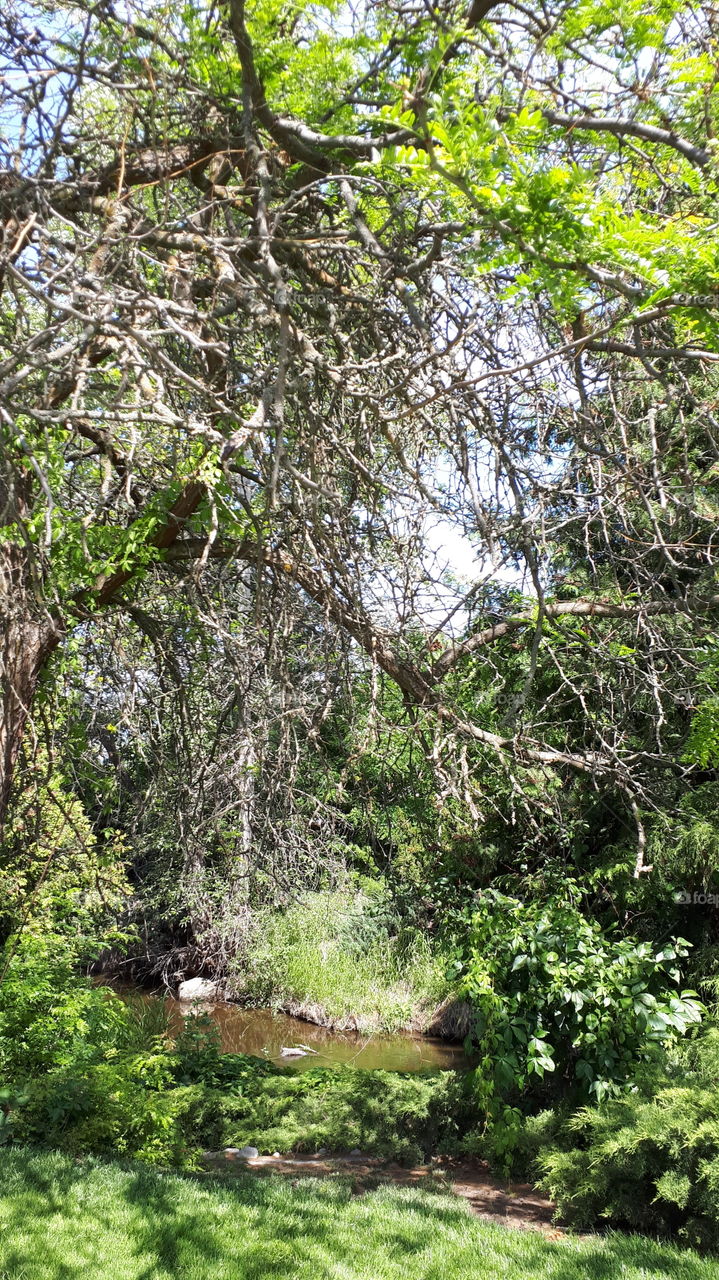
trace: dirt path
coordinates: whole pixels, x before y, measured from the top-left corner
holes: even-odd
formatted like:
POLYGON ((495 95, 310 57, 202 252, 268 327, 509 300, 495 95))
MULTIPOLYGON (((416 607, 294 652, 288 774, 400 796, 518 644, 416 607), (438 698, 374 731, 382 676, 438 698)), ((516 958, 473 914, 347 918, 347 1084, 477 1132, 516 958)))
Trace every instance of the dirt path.
POLYGON ((252 1172, 260 1176, 276 1175, 296 1177, 340 1177, 350 1180, 354 1194, 362 1194, 385 1183, 408 1186, 420 1185, 433 1190, 451 1190, 467 1201, 472 1212, 483 1219, 522 1229, 538 1230, 553 1240, 565 1234, 551 1223, 555 1206, 529 1183, 504 1184, 491 1175, 487 1166, 479 1162, 460 1161, 445 1157, 435 1158, 430 1164, 408 1168, 393 1162, 362 1155, 330 1156, 321 1152, 315 1155, 264 1156, 244 1159, 231 1149, 225 1152, 205 1153, 204 1164, 207 1170, 226 1174, 252 1172))

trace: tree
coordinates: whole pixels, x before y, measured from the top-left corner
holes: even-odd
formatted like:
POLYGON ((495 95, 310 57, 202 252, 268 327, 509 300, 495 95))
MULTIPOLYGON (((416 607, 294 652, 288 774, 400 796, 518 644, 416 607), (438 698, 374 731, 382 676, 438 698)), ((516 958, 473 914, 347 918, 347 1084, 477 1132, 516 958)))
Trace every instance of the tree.
POLYGON ((15 764, 40 674, 64 636, 110 606, 132 616, 151 566, 184 564, 197 580, 213 558, 253 565, 258 593, 270 579, 301 595, 399 687, 410 713, 444 742, 462 793, 461 741, 511 762, 521 790, 527 769, 573 771, 614 790, 635 820, 643 869, 643 810, 676 764, 684 688, 676 636, 696 647, 716 608, 712 545, 716 505, 715 391, 717 266, 713 229, 716 17, 672 1, 651 14, 634 5, 480 6, 378 4, 351 18, 320 7, 230 3, 176 13, 157 3, 120 15, 112 6, 54 3, 10 10, 4 21, 5 107, 20 122, 6 127, 0 201, 4 232, 1 384, 3 685, 0 814, 6 810, 15 764), (470 535, 477 547, 477 578, 463 595, 432 562, 430 526, 437 519, 470 535), (455 692, 480 666, 499 691, 513 645, 525 653, 522 677, 492 726, 455 692), (584 722, 545 716, 536 695, 539 673, 550 667, 584 722), (657 711, 654 742, 636 717, 643 701, 657 711), (610 714, 595 714, 610 691, 610 714))

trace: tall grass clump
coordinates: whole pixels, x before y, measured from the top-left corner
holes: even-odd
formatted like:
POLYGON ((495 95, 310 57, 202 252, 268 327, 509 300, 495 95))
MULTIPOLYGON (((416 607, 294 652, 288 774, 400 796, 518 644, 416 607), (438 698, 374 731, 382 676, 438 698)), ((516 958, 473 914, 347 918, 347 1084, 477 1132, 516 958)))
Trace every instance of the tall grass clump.
POLYGON ((255 917, 253 943, 231 977, 235 993, 248 1003, 273 1006, 336 1028, 368 1031, 410 1029, 422 1030, 436 1005, 448 995, 447 961, 425 935, 403 930, 382 893, 374 887, 305 895, 283 912, 264 910, 255 917))

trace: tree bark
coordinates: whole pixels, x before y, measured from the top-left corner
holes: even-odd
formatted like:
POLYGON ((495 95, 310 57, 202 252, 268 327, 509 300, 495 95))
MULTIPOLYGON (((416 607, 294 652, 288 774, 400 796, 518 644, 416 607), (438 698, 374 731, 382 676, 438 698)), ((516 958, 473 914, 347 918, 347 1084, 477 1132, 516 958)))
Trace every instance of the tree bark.
POLYGON ((0 837, 1 839, 15 770, 30 712, 44 665, 62 638, 63 627, 37 604, 28 582, 27 556, 23 549, 9 543, 0 552, 0 837))

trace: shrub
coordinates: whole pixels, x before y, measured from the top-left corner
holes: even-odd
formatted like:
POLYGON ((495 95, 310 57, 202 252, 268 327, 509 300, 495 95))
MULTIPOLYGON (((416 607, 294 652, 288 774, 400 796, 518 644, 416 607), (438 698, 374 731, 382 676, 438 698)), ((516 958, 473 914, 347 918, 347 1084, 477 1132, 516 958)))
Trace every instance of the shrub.
POLYGON ((315 1068, 296 1074, 260 1058, 220 1054, 216 1028, 203 1016, 188 1018, 172 1055, 176 1080, 185 1085, 201 1082, 206 1087, 201 1100, 190 1109, 184 1123, 186 1136, 206 1147, 256 1145, 262 1152, 313 1151, 323 1147, 336 1153, 360 1148, 362 1152, 412 1162, 437 1152, 461 1150, 462 1139, 476 1120, 476 1108, 465 1077, 459 1073, 411 1074, 344 1068, 339 1069, 315 1068))
POLYGON ((0 1088, 5 1104, 0 1140, 19 1137, 76 1151, 114 1151, 176 1163, 183 1158, 184 1142, 180 1120, 188 1100, 176 1086, 177 1061, 168 1053, 167 1020, 160 1001, 150 1017, 143 1006, 127 1004, 107 988, 98 987, 76 972, 76 948, 68 936, 26 932, 12 941, 0 994, 0 1088))
POLYGON ((122 943, 124 936, 112 927, 130 890, 124 867, 128 849, 120 832, 110 829, 96 835, 80 800, 73 793, 61 771, 53 766, 45 750, 40 747, 32 760, 23 759, 19 769, 13 801, 3 833, 2 856, 0 863, 0 940, 27 927, 71 938, 77 950, 96 951, 100 932, 106 938, 112 928, 115 939, 122 943))
POLYGON ((66 937, 48 934, 41 936, 26 930, 18 941, 12 937, 6 947, 6 959, 0 954, 0 968, 5 970, 0 992, 0 1083, 17 1084, 60 1065, 96 1058, 102 1050, 113 1045, 127 1023, 127 1013, 121 1000, 106 988, 95 987, 75 971, 76 949, 66 937))
POLYGON ((189 1155, 182 1122, 192 1102, 196 1102, 200 1089, 174 1087, 171 1065, 166 1054, 137 1055, 132 1059, 91 1063, 82 1068, 78 1066, 59 1068, 30 1082, 23 1105, 18 1108, 14 1137, 78 1153, 113 1153, 132 1156, 155 1163, 185 1164, 189 1155))
POLYGON ((549 1075, 578 1092, 602 1100, 633 1075, 637 1065, 700 1020, 702 1008, 693 991, 679 991, 677 959, 686 954, 688 945, 680 940, 656 952, 649 944, 629 938, 608 936, 598 923, 587 918, 567 897, 526 904, 490 890, 483 895, 471 925, 469 951, 462 980, 462 991, 472 1002, 475 1020, 472 1035, 484 1056, 476 1076, 481 1087, 502 1097, 526 1091, 549 1075))
POLYGON ((452 1071, 420 1076, 345 1068, 337 1071, 317 1069, 295 1074, 276 1072, 263 1078, 255 1077, 238 1097, 227 1092, 222 1100, 223 1140, 232 1145, 252 1143, 262 1151, 313 1151, 321 1148, 342 1153, 358 1148, 364 1153, 412 1163, 426 1158, 437 1151, 457 1151, 476 1114, 473 1102, 462 1077, 452 1071))
POLYGON ((253 1144, 262 1152, 326 1150, 343 1153, 359 1147, 363 1153, 408 1162, 419 1161, 438 1151, 458 1151, 474 1116, 472 1100, 456 1073, 404 1076, 396 1073, 317 1069, 295 1074, 256 1059, 233 1055, 220 1062, 226 1079, 220 1084, 177 1082, 183 1065, 176 1054, 158 1053, 56 1069, 28 1084, 24 1096, 13 1100, 13 1139, 81 1153, 116 1153, 156 1163, 195 1167, 202 1150, 253 1144))
POLYGON ((564 1219, 581 1227, 603 1220, 617 1226, 662 1234, 676 1234, 696 1247, 719 1248, 719 1029, 710 1028, 678 1054, 661 1081, 648 1081, 634 1093, 606 1101, 602 1106, 584 1107, 566 1121, 537 1160, 542 1185, 557 1202, 564 1219))

